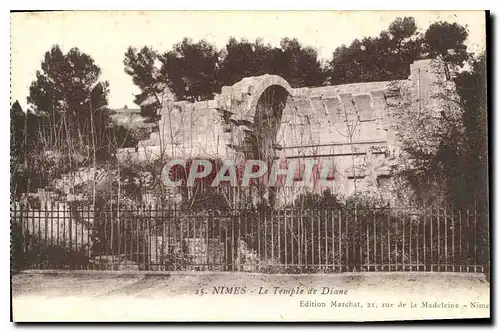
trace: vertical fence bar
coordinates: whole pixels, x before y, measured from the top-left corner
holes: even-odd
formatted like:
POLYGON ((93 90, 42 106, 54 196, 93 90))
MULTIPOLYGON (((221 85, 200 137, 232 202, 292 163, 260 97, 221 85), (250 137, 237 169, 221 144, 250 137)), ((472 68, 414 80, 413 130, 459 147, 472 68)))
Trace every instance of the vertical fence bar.
POLYGON ((320 230, 321 226, 320 223, 320 219, 321 215, 320 214, 321 212, 318 208, 316 211, 317 229, 317 245, 318 251, 317 256, 318 268, 320 268, 322 263, 321 260, 321 239, 320 230))
MULTIPOLYGON (((85 206, 80 206, 80 208, 77 206, 74 207, 75 215, 78 216, 82 216, 82 218, 81 223, 83 228, 83 217, 85 214, 84 209, 85 211, 85 206)), ((75 251, 79 251, 78 248, 78 221, 75 217, 75 251)), ((83 248, 84 244, 81 237, 80 240, 80 247, 83 248)), ((78 266, 82 269, 84 269, 83 262, 78 266)), ((90 242, 88 238, 87 241, 88 245, 89 243, 89 253, 90 251, 90 242)), ((73 236, 73 232, 71 231, 70 230, 71 237, 73 236)), ((87 204, 87 212, 89 208, 87 204)), ((70 224, 72 224, 72 220, 70 220, 70 224)), ((89 231, 90 233, 90 228, 89 231)))
POLYGON ((291 236, 291 265, 293 266, 295 263, 295 258, 296 254, 294 251, 294 243, 296 239, 296 233, 294 230, 294 211, 293 207, 292 207, 289 212, 290 218, 290 224, 291 232, 290 230, 291 236))
MULTIPOLYGON (((140 216, 136 216, 140 213, 140 205, 135 205, 134 207, 134 211, 136 215, 135 221, 136 223, 136 260, 138 265, 140 266, 140 239, 141 223, 140 216)), ((113 239, 111 236, 111 246, 113 246, 113 239)), ((113 222, 112 225, 112 232, 114 227, 113 222)), ((111 251, 113 251, 112 248, 111 251)))
MULTIPOLYGON (((67 246, 67 242, 66 233, 67 232, 66 223, 67 216, 66 209, 66 205, 63 203, 59 203, 59 208, 63 207, 62 208, 63 212, 63 246, 65 247, 67 246)), ((67 268, 66 263, 64 263, 64 268, 67 268)))
MULTIPOLYGON (((229 270, 228 259, 228 241, 229 243, 228 236, 228 227, 230 226, 229 223, 228 224, 226 220, 226 224, 224 228, 224 260, 225 270, 229 270)), ((229 216, 230 221, 233 217, 233 212, 234 211, 230 210, 229 215, 229 216)))
MULTIPOLYGON (((409 215, 408 222, 409 230, 408 249, 408 254, 409 270, 411 271, 413 270, 412 261, 412 256, 413 236, 412 238, 413 233, 413 229, 412 214, 409 215)), ((410 208, 410 212, 411 213, 411 206, 410 208)))
POLYGON ((153 249, 151 243, 152 236, 155 236, 154 231, 151 224, 152 222, 154 205, 150 201, 149 203, 149 207, 147 216, 148 220, 148 228, 144 242, 145 242, 147 255, 146 256, 147 260, 146 265, 147 269, 150 270, 152 269, 151 262, 152 251, 153 249))
MULTIPOLYGON (((113 270, 115 269, 114 258, 115 253, 114 252, 115 231, 115 226, 113 212, 114 214, 113 204, 111 204, 110 208, 109 213, 110 214, 106 213, 107 217, 109 217, 110 233, 110 244, 109 242, 110 247, 111 261, 111 266, 113 270)), ((137 262, 139 265, 139 260, 137 257, 137 262)), ((137 248, 137 252, 139 252, 139 248, 137 248)), ((139 222, 137 222, 137 225, 139 225, 139 222)))
POLYGON ((377 210, 374 210, 373 213, 373 240, 374 258, 374 271, 378 271, 378 261, 379 261, 377 257, 377 245, 376 226, 376 222, 377 210))
POLYGON ((473 210, 474 218, 474 272, 477 272, 477 248, 478 237, 477 230, 477 208, 475 200, 474 203, 474 212, 473 210))
POLYGON ((273 208, 270 212, 271 228, 271 258, 274 264, 274 248, 275 250, 274 243, 274 212, 273 208))
POLYGON ((339 251, 339 263, 340 271, 338 272, 342 272, 343 270, 342 257, 343 259, 342 244, 342 213, 340 208, 338 211, 338 235, 339 241, 338 239, 339 251))
MULTIPOLYGON (((160 264, 159 266, 160 258, 160 254, 158 250, 158 244, 159 240, 158 231, 158 227, 160 224, 158 221, 158 217, 159 213, 158 208, 158 202, 154 200, 154 216, 153 233, 150 238, 151 240, 154 236, 155 249, 155 253, 154 270, 160 270, 160 264)), ((126 218, 125 220, 125 231, 126 229, 126 218)))
POLYGON ((444 240, 445 259, 445 270, 447 273, 448 269, 448 226, 447 221, 448 217, 446 208, 446 204, 444 207, 444 233, 445 231, 444 240))
POLYGON ((437 206, 437 251, 438 249, 437 271, 440 272, 442 264, 441 261, 441 215, 440 206, 437 206))
POLYGON ((298 243, 298 263, 302 265, 307 263, 307 257, 305 248, 306 238, 305 240, 306 235, 304 226, 304 222, 303 213, 302 209, 296 209, 295 212, 298 225, 298 234, 299 238, 298 243))
POLYGON ((283 215, 284 221, 284 232, 283 230, 284 236, 284 252, 285 257, 284 265, 285 263, 285 268, 287 267, 288 259, 288 255, 287 246, 288 248, 287 235, 288 228, 287 221, 287 210, 285 207, 283 215))
MULTIPOLYGON (((351 239, 349 237, 351 236, 349 232, 349 215, 347 212, 344 217, 344 221, 345 237, 344 237, 348 243, 350 242, 352 243, 351 239)), ((347 271, 350 271, 351 263, 350 265, 351 255, 351 250, 353 250, 346 245, 345 247, 346 263, 346 267, 347 271)))
MULTIPOLYGON (((50 220, 50 247, 53 247, 54 243, 53 242, 53 233, 54 229, 53 222, 53 210, 51 207, 50 220)), ((47 215, 46 213, 46 217, 47 219, 47 215)))
MULTIPOLYGON (((159 270, 164 271, 166 270, 165 261, 165 244, 166 238, 165 234, 166 230, 165 216, 165 212, 166 208, 163 199, 163 197, 160 204, 161 206, 161 239, 160 252, 158 257, 157 255, 157 262, 159 265, 159 270)), ((157 236, 157 240, 158 242, 158 238, 157 236)))
POLYGON ((268 220, 267 219, 267 210, 263 208, 262 208, 264 219, 263 217, 264 223, 264 259, 267 265, 268 255, 268 248, 267 244, 268 240, 267 227, 268 220))
MULTIPOLYGON (((54 209, 57 209, 56 224, 56 245, 59 246, 60 244, 60 215, 59 206, 56 204, 51 205, 53 206, 52 211, 54 211, 54 209)), ((58 261, 56 261, 56 265, 55 268, 59 268, 60 267, 58 261)), ((54 216, 54 212, 51 213, 51 218, 55 217, 54 216)))
MULTIPOLYGON (((26 226, 27 230, 26 231, 29 236, 26 241, 25 248, 26 246, 26 251, 30 256, 28 257, 31 257, 31 253, 33 248, 33 243, 34 227, 34 223, 33 218, 30 218, 29 207, 27 203, 26 205, 22 203, 18 206, 22 212, 21 218, 26 218, 26 226)), ((32 267, 30 262, 29 268, 33 268, 32 267)), ((59 235, 58 238, 59 240, 59 235)))
POLYGON ((482 213, 480 215, 480 222, 484 223, 485 231, 484 229, 485 238, 484 249, 488 251, 487 252, 483 254, 483 273, 487 273, 487 277, 490 278, 491 272, 491 241, 490 228, 488 211, 483 209, 481 209, 482 213), (486 265, 486 272, 484 269, 486 265))
POLYGON ((172 238, 173 237, 172 232, 173 232, 172 228, 173 212, 173 206, 172 202, 167 202, 167 209, 165 226, 166 228, 164 241, 162 242, 166 243, 164 254, 165 256, 164 264, 166 270, 170 271, 174 270, 175 262, 175 258, 173 254, 175 253, 175 243, 172 238))
MULTIPOLYGON (((84 237, 84 209, 89 210, 90 206, 89 205, 83 206, 79 209, 75 204, 71 202, 68 206, 70 214, 69 219, 69 227, 70 241, 71 243, 74 236, 74 248, 75 252, 79 251, 78 242, 80 240, 81 251, 84 257, 88 259, 87 251, 85 250, 84 237), (80 234, 80 239, 78 239, 79 228, 81 229, 80 234), (74 227, 72 226, 74 222, 74 227)), ((84 265, 87 265, 82 262, 79 266, 83 269, 85 269, 84 265)), ((71 265, 75 266, 76 264, 72 262, 71 265)))
POLYGON ((331 242, 332 250, 331 248, 332 256, 332 272, 335 272, 335 218, 334 213, 335 215, 335 210, 332 210, 331 213, 331 238, 332 238, 331 242))
POLYGON ((313 211, 309 210, 309 221, 311 232, 310 230, 311 242, 311 263, 309 264, 314 264, 315 260, 314 249, 315 249, 314 242, 314 218, 313 211))
MULTIPOLYGON (((235 238, 234 229, 235 225, 234 224, 235 219, 233 216, 231 219, 232 228, 231 226, 231 270, 234 271, 235 271, 235 251, 234 249, 236 248, 234 240, 235 238)), ((239 212, 237 217, 239 218, 239 212)))
MULTIPOLYGON (((38 250, 37 246, 39 234, 39 230, 37 230, 37 218, 35 214, 35 209, 30 205, 28 201, 26 201, 25 204, 27 211, 27 215, 29 219, 31 214, 32 227, 31 236, 31 249, 30 247, 32 258, 36 250, 38 250)), ((38 260, 34 259, 33 261, 32 259, 32 266, 35 268, 40 268, 38 260)))
POLYGON ((278 227, 277 232, 278 250, 278 260, 280 264, 282 264, 281 253, 281 225, 280 227, 281 221, 281 211, 278 211, 277 220, 277 225, 278 227))
MULTIPOLYGON (((363 218, 363 222, 365 226, 366 231, 364 239, 366 246, 366 250, 365 255, 361 255, 361 258, 360 263, 362 267, 364 266, 365 271, 370 271, 370 250, 369 246, 370 242, 370 236, 369 223, 365 220, 369 218, 367 213, 366 218, 366 219, 363 218), (365 267, 365 263, 366 261, 366 265, 365 267)), ((361 245, 363 244, 362 242, 361 245)))
POLYGON ((465 262, 467 271, 465 272, 470 272, 470 225, 470 220, 469 207, 467 207, 466 210, 466 223, 467 223, 465 236, 466 252, 465 262))
MULTIPOLYGON (((181 255, 183 261, 181 263, 181 270, 184 264, 185 271, 187 268, 184 263, 185 253, 184 248, 185 243, 184 238, 184 225, 185 218, 181 218, 180 220, 177 218, 175 220, 176 223, 179 220, 180 232, 180 250, 182 257, 181 255)), ((176 215, 181 213, 181 211, 176 211, 176 215)))
MULTIPOLYGON (((32 247, 33 247, 32 242, 32 238, 34 227, 33 221, 31 220, 30 222, 29 208, 27 204, 26 205, 22 203, 21 201, 17 207, 20 212, 20 217, 23 222, 25 219, 25 232, 23 236, 25 244, 24 245, 27 258, 31 257, 32 247)), ((28 263, 27 267, 32 269, 31 263, 28 263)))
MULTIPOLYGON (((242 210, 237 210, 238 217, 236 221, 237 221, 237 227, 236 240, 235 240, 237 251, 235 252, 236 262, 238 262, 238 266, 235 267, 236 270, 244 270, 243 264, 242 253, 240 249, 243 248, 244 247, 239 245, 241 239, 241 226, 242 222, 246 224, 248 223, 249 215, 248 211, 244 210, 242 216, 242 210)), ((257 226, 252 223, 253 227, 252 228, 252 241, 250 247, 250 241, 246 241, 246 247, 250 250, 255 249, 256 239, 257 238, 256 233, 257 226)), ((250 268, 254 268, 251 265, 250 268)))
POLYGON ((420 215, 417 215, 419 216, 415 219, 416 221, 417 226, 416 235, 416 239, 417 247, 416 254, 415 269, 418 271, 420 271, 420 258, 418 254, 420 247, 420 234, 422 234, 419 230, 423 227, 420 227, 420 215))
MULTIPOLYGON (((126 239, 125 241, 125 259, 131 262, 133 261, 133 254, 132 250, 133 246, 133 238, 132 221, 130 218, 130 211, 127 211, 127 206, 122 204, 119 209, 120 218, 124 218, 125 231, 125 235, 128 239, 128 244, 126 239)), ((162 211, 162 217, 163 215, 163 209, 162 211)), ((164 245, 162 241, 162 246, 164 245)), ((158 259, 158 255, 157 257, 157 261, 158 259)))
POLYGON ((142 201, 141 206, 141 226, 140 235, 141 247, 140 245, 141 251, 141 256, 143 263, 142 265, 144 270, 147 270, 147 260, 146 241, 145 234, 147 234, 148 221, 147 218, 147 206, 145 201, 142 201))
MULTIPOLYGON (((219 236, 217 240, 217 252, 218 252, 222 238, 221 220, 219 217, 219 219, 216 223, 215 220, 212 220, 212 227, 214 227, 214 225, 217 225, 218 231, 218 236, 219 236)), ((225 270, 225 266, 222 265, 222 263, 226 264, 227 262, 225 259, 226 259, 226 255, 224 250, 224 252, 224 262, 218 262, 221 264, 221 268, 224 268, 225 270)), ((227 215, 223 217, 227 219, 227 215)), ((221 259, 222 259, 222 257, 218 258, 221 259)), ((207 223, 207 227, 209 226, 207 223)), ((225 247, 223 248, 225 249, 225 247)), ((214 258, 215 260, 215 257, 214 258)))
MULTIPOLYGON (((38 242, 40 242, 42 241, 41 226, 41 213, 38 213, 38 218, 37 216, 38 222, 38 242)), ((43 266, 42 262, 38 262, 39 268, 43 268, 43 266)), ((32 210, 33 216, 34 214, 35 210, 32 210)))
POLYGON ((108 253, 108 244, 109 240, 107 223, 106 212, 101 210, 99 214, 99 220, 101 224, 102 225, 96 225, 99 227, 103 227, 103 241, 100 254, 101 254, 101 258, 102 260, 102 255, 107 255, 108 253))
MULTIPOLYGON (((259 213, 257 214, 259 217, 258 221, 257 222, 257 254, 259 258, 262 257, 261 252, 261 230, 262 216, 261 209, 259 209, 259 213)), ((260 259, 257 261, 260 262, 260 259)), ((259 262, 258 264, 260 264, 259 262)))
POLYGON ((18 219, 19 221, 20 227, 21 246, 22 254, 24 262, 23 261, 24 264, 27 257, 26 257, 28 253, 28 242, 27 244, 28 233, 27 228, 28 230, 29 226, 27 223, 25 226, 24 218, 23 209, 24 211, 22 204, 18 204, 17 202, 12 202, 11 204, 13 211, 13 220, 14 224, 18 219))
MULTIPOLYGON (((210 246, 209 229, 210 229, 209 225, 210 217, 209 213, 206 213, 205 219, 206 221, 205 225, 206 225, 205 229, 206 253, 206 268, 203 270, 209 270, 210 268, 210 246)), ((200 223, 199 230, 199 238, 201 239, 203 235, 202 234, 202 228, 200 223)), ((212 232, 212 239, 213 237, 213 230, 212 232)), ((214 248, 214 253, 215 251, 215 246, 214 248)))
POLYGON ((357 203, 355 203, 354 206, 354 213, 356 230, 353 234, 354 242, 355 244, 353 248, 354 249, 353 256, 354 267, 355 269, 357 264, 361 270, 361 264, 360 266, 361 260, 361 228, 360 221, 358 217, 357 203))
POLYGON ((328 269, 329 265, 329 261, 328 240, 328 228, 329 222, 328 222, 330 218, 329 217, 329 211, 327 208, 325 211, 324 220, 323 218, 322 223, 324 226, 324 235, 325 243, 324 241, 325 251, 325 269, 328 269))
MULTIPOLYGON (((45 248, 48 244, 48 217, 47 213, 44 213, 43 215, 43 219, 44 231, 43 238, 44 239, 40 238, 40 241, 43 241, 43 245, 45 248)), ((47 261, 43 263, 43 268, 47 269, 49 266, 50 262, 47 261)), ((42 213, 39 213, 39 218, 42 218, 42 213)))
POLYGON ((459 217, 458 223, 459 221, 459 272, 463 272, 463 252, 462 247, 463 231, 463 227, 462 222, 463 224, 462 215, 462 210, 461 212, 462 207, 460 207, 458 211, 459 212, 458 219, 459 217))
POLYGON ((433 220, 434 216, 433 211, 434 210, 432 205, 431 204, 430 211, 430 216, 429 220, 430 226, 429 224, 430 232, 430 263, 431 273, 433 270, 435 261, 434 258, 434 245, 433 226, 433 220))
MULTIPOLYGON (((87 214, 84 218, 87 230, 87 242, 88 254, 89 260, 87 260, 87 262, 94 257, 92 257, 93 253, 92 250, 90 234, 92 229, 91 224, 90 212, 94 213, 95 207, 90 205, 88 205, 87 214)), ((88 265, 90 264, 86 263, 88 269, 90 266, 93 270, 93 264, 88 265)), ((95 219, 96 218, 92 219, 95 220, 95 219)))
MULTIPOLYGON (((405 240, 406 226, 406 214, 404 214, 402 219, 403 221, 400 226, 403 234, 403 242, 401 248, 401 271, 405 271, 406 267, 405 258, 405 240)), ((396 249, 397 251, 397 246, 396 249)))
POLYGON ((388 241, 387 245, 388 251, 388 263, 389 261, 388 270, 390 271, 392 270, 391 265, 392 261, 391 260, 391 227, 390 218, 391 216, 389 211, 387 219, 387 237, 388 241))
POLYGON ((424 242, 424 253, 423 251, 424 257, 424 271, 427 271, 427 248, 425 244, 425 238, 427 237, 426 226, 425 228, 427 221, 427 209, 425 205, 425 199, 423 203, 424 208, 423 210, 424 212, 423 235, 422 241, 424 242))
POLYGON ((116 223, 117 227, 116 234, 117 245, 116 246, 118 263, 119 266, 121 259, 121 255, 122 237, 122 226, 120 216, 120 206, 118 201, 115 209, 115 213, 113 217, 113 219, 116 223))
POLYGON ((452 268, 452 272, 457 272, 455 271, 456 267, 456 262, 455 243, 455 236, 456 234, 455 227, 454 208, 452 208, 451 211, 452 233, 452 263, 453 261, 452 268))

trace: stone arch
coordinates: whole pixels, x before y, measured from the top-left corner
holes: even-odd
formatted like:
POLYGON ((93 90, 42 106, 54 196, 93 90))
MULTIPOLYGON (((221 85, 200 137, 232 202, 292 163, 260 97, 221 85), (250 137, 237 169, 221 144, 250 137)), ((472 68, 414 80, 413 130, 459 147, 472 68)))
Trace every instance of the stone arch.
POLYGON ((233 127, 230 147, 238 152, 243 152, 246 157, 258 158, 261 153, 268 154, 263 151, 256 151, 256 145, 260 145, 258 141, 267 141, 265 150, 272 149, 271 141, 274 140, 281 120, 283 110, 285 107, 289 97, 292 93, 292 89, 289 83, 280 76, 267 74, 259 76, 244 78, 232 86, 226 86, 222 88, 221 94, 215 96, 216 107, 222 114, 225 120, 233 127), (270 128, 266 128, 269 123, 268 118, 272 118, 276 122, 270 128))
POLYGON ((261 103, 264 96, 265 97, 266 92, 275 91, 286 91, 287 95, 292 95, 292 89, 290 85, 286 80, 281 77, 277 75, 263 75, 259 85, 253 86, 252 98, 249 107, 250 111, 254 111, 254 118, 257 112, 257 107, 260 101, 261 103))
POLYGON ((232 86, 226 86, 222 88, 221 94, 215 96, 217 107, 220 110, 229 112, 232 119, 236 121, 245 121, 254 122, 257 106, 263 94, 270 88, 274 87, 284 89, 290 96, 292 93, 292 89, 289 83, 284 79, 277 75, 272 75, 267 74, 259 76, 244 78, 232 86))

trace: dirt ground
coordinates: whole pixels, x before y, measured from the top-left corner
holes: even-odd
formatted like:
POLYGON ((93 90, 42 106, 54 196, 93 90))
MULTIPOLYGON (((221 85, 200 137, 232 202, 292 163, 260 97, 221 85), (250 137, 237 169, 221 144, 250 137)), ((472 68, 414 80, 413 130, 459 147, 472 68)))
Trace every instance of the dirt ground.
POLYGON ((483 275, 455 273, 367 273, 345 274, 285 275, 272 275, 241 273, 131 274, 107 273, 22 273, 12 276, 13 317, 15 321, 132 321, 136 320, 159 321, 209 321, 290 320, 295 321, 314 320, 337 321, 341 320, 354 321, 397 319, 423 319, 463 317, 489 317, 490 287, 483 275), (317 293, 307 293, 312 287, 317 293), (450 308, 451 303, 459 308, 450 308))

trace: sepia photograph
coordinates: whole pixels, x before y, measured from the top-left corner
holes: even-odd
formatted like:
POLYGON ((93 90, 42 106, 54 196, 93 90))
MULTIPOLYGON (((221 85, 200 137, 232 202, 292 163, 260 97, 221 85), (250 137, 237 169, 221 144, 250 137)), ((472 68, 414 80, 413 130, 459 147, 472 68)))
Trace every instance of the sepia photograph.
POLYGON ((378 322, 474 319, 490 320, 490 212, 489 197, 487 31, 489 11, 281 11, 59 11, 10 13, 10 233, 11 322, 378 322))

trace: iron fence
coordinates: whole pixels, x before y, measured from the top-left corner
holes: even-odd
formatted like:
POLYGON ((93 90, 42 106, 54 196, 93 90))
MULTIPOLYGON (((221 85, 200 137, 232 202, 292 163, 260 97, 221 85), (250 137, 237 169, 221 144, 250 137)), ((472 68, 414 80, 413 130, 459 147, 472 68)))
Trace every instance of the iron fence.
POLYGON ((488 219, 474 208, 450 209, 438 206, 414 208, 361 208, 355 205, 336 209, 302 209, 298 208, 213 210, 191 211, 161 206, 122 206, 118 208, 94 209, 90 206, 78 206, 65 203, 35 208, 14 204, 11 208, 11 228, 12 264, 13 268, 56 269, 134 270, 160 270, 165 271, 184 270, 249 271, 275 273, 299 273, 365 271, 423 271, 484 272, 489 262, 488 219))

